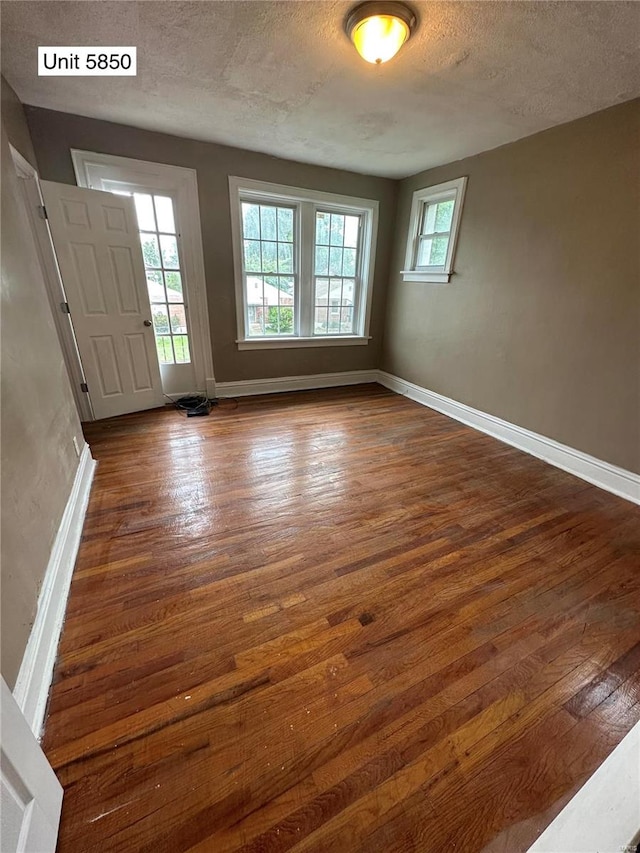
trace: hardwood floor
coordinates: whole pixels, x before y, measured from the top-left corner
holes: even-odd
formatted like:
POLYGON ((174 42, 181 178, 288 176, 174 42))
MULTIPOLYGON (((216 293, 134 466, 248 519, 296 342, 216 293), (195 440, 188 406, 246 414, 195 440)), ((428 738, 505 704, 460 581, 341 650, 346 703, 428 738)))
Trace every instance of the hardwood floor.
POLYGON ((375 385, 225 402, 207 418, 188 419, 172 410, 143 413, 88 425, 86 435, 99 462, 58 659, 43 747, 66 789, 58 853, 156 853, 295 850, 299 853, 523 852, 640 717, 640 513, 635 506, 375 385))

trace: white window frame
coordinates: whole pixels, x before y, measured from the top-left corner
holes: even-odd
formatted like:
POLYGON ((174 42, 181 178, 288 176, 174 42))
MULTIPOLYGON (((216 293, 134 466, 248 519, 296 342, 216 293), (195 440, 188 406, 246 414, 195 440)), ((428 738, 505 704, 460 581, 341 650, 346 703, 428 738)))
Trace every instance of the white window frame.
POLYGON ((466 188, 467 176, 418 190, 413 193, 404 269, 400 271, 404 281, 448 284, 454 271, 453 267, 466 188), (420 227, 427 204, 454 199, 454 207, 446 258, 444 264, 420 267, 416 263, 419 244, 420 227))
POLYGON ((211 335, 210 331, 198 193, 197 177, 195 169, 75 149, 70 149, 78 186, 99 190, 103 189, 102 181, 119 182, 125 185, 139 187, 141 191, 169 195, 174 200, 176 220, 180 224, 181 270, 184 274, 183 281, 185 302, 189 307, 190 354, 195 375, 196 389, 185 389, 185 393, 204 390, 211 397, 215 397, 215 384, 211 335))
POLYGON ((359 198, 229 176, 229 185, 236 299, 237 333, 236 343, 239 350, 361 345, 368 345, 377 234, 379 201, 359 198), (295 253, 296 261, 295 277, 298 284, 295 305, 298 335, 261 337, 247 336, 247 312, 243 276, 241 201, 250 201, 266 204, 290 204, 296 207, 294 233, 297 241, 295 253), (356 301, 355 335, 313 335, 313 313, 315 234, 315 213, 320 210, 360 216, 362 221, 358 295, 356 301))

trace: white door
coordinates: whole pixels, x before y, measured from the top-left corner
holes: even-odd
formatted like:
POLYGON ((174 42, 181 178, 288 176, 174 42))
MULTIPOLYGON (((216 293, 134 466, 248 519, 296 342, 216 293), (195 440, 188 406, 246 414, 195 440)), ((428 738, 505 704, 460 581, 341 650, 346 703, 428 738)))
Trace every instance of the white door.
POLYGON ((161 406, 164 400, 135 209, 132 199, 114 194, 45 181, 40 181, 53 241, 95 417, 99 419, 161 406))
POLYGON ((63 795, 63 790, 37 741, 19 708, 4 679, 2 679, 0 701, 2 723, 0 742, 1 811, 0 822, 0 850, 4 853, 51 853, 55 850, 63 795))

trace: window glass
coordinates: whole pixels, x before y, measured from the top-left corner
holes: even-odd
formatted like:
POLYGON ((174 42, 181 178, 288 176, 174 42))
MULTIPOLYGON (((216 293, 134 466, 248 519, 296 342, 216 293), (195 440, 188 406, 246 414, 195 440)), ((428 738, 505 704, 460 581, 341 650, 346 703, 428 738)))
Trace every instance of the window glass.
POLYGON ((315 288, 314 311, 314 334, 319 335, 329 335, 354 334, 356 281, 359 245, 360 217, 319 210, 316 214, 315 245, 315 288))
POLYGON ((171 198, 160 196, 154 196, 154 203, 157 222, 157 230, 166 233, 175 233, 175 226, 173 210, 173 203, 171 198))
MULTIPOLYGON (((230 177, 238 309, 238 345, 241 350, 277 346, 277 338, 301 338, 300 346, 320 344, 307 339, 317 337, 349 336, 365 342, 368 331, 368 289, 372 284, 373 250, 377 225, 377 202, 289 187, 283 187, 230 177)), ((283 346, 297 345, 292 341, 283 342, 283 346)), ((159 250, 164 253, 164 245, 160 241, 159 250)))
POLYGON ((243 235, 243 275, 248 329, 248 337, 289 336, 295 335, 295 280, 294 209, 273 205, 242 202, 241 207, 243 235))
POLYGON ((160 364, 190 363, 187 318, 179 256, 178 239, 176 232, 173 201, 170 197, 134 192, 134 197, 153 323, 158 356, 160 364))

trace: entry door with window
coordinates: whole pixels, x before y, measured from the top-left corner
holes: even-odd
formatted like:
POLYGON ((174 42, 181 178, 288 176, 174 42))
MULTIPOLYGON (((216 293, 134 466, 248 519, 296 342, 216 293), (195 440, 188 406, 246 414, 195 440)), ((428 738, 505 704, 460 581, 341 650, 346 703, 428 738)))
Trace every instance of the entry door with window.
POLYGON ((111 193, 116 197, 129 197, 134 201, 145 270, 147 289, 153 317, 153 325, 164 394, 180 395, 191 393, 197 386, 192 349, 192 338, 186 294, 185 268, 176 201, 170 192, 153 189, 136 183, 103 177, 100 182, 100 190, 111 193))
POLYGON ((119 198, 133 198, 145 271, 147 289, 152 315, 157 354, 164 393, 175 395, 193 393, 196 383, 192 357, 181 242, 177 221, 175 201, 170 194, 151 191, 147 188, 133 184, 126 184, 119 180, 102 179, 101 189, 119 198))
POLYGON ((94 414, 98 419, 161 406, 165 402, 157 355, 152 316, 133 200, 108 193, 44 181, 40 181, 49 224, 94 414))
MULTIPOLYGON (((137 187, 137 191, 110 190, 116 194, 132 196, 135 204, 149 298, 151 306, 156 345, 164 392, 169 393, 187 393, 196 386, 191 353, 186 297, 183 278, 184 270, 180 237, 176 220, 176 206, 171 195, 155 193, 137 187)), ((105 189, 109 189, 109 182, 105 181, 105 189)))
POLYGON ((150 301, 152 305, 155 336, 164 393, 175 397, 197 393, 215 396, 209 314, 207 298, 196 170, 176 166, 73 149, 71 153, 78 186, 132 198, 136 209, 150 301))

